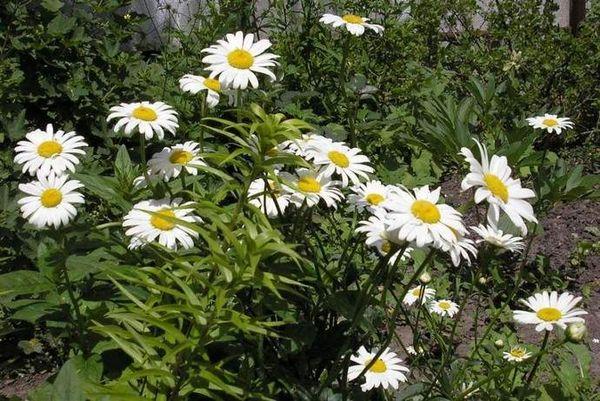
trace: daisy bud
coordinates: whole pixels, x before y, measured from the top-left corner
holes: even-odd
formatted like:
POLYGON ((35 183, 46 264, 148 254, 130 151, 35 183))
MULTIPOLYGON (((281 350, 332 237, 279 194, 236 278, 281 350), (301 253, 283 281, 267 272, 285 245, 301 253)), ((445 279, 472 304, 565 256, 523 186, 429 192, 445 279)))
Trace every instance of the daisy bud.
POLYGON ((478 279, 478 283, 481 285, 485 285, 487 282, 487 278, 485 277, 481 277, 478 279))
POLYGON ((428 284, 431 280, 431 275, 427 272, 425 272, 420 275, 419 280, 424 284, 428 284))
POLYGON ((495 341, 494 344, 496 347, 496 348, 500 349, 504 347, 504 343, 502 339, 499 339, 495 341))
POLYGON ((568 325, 566 330, 566 334, 567 340, 574 343, 578 343, 582 341, 586 335, 587 331, 587 327, 586 327, 585 323, 580 322, 576 322, 568 325))

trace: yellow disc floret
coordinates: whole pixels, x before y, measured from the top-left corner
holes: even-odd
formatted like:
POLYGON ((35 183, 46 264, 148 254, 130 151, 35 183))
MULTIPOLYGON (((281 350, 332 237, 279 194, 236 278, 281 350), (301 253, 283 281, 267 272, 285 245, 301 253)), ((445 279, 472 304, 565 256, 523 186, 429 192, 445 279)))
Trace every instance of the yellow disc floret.
POLYGON ((230 52, 227 57, 228 63, 233 67, 239 69, 249 69, 254 63, 254 58, 252 54, 245 50, 241 49, 237 49, 230 52))
POLYGON ((548 322, 555 321, 559 320, 562 316, 562 315, 561 311, 555 308, 550 307, 546 307, 541 309, 537 311, 536 316, 540 319, 548 322))
POLYGON ((438 304, 439 308, 443 310, 447 310, 451 308, 451 304, 449 302, 445 301, 439 301, 438 304))
POLYGON ((434 224, 440 221, 441 215, 436 205, 428 201, 424 200, 416 200, 411 207, 411 211, 414 216, 424 222, 430 224, 434 224))
POLYGON ((301 191, 311 193, 319 193, 321 189, 321 185, 320 184, 314 177, 308 176, 303 176, 305 177, 301 177, 298 181, 298 187, 301 191))
POLYGON ((554 119, 548 118, 547 118, 542 121, 542 124, 548 127, 553 127, 557 125, 558 125, 558 121, 554 119))
POLYGON ((375 193, 371 193, 373 194, 368 194, 365 199, 370 204, 375 206, 379 205, 383 200, 384 202, 384 198, 382 195, 375 193))
POLYGON ((163 210, 155 212, 150 219, 150 222, 152 226, 160 230, 165 231, 172 230, 176 225, 176 223, 169 220, 165 219, 165 217, 172 218, 176 217, 175 213, 169 209, 165 209, 167 210, 163 210))
POLYGON ((40 201, 43 206, 47 208, 51 208, 56 206, 60 204, 62 200, 62 194, 59 189, 53 188, 45 189, 42 193, 40 197, 40 201))
MULTIPOLYGON (((380 359, 377 359, 369 369, 369 371, 376 373, 383 373, 387 371, 387 367, 384 361, 380 359)), ((367 364, 367 366, 370 362, 370 360, 367 364)))
POLYGON ((339 167, 346 168, 349 166, 350 162, 347 156, 344 154, 338 151, 331 151, 329 152, 328 153, 328 157, 332 163, 339 167))
POLYGON ((50 141, 45 141, 40 144, 37 149, 38 154, 43 157, 47 158, 51 157, 56 154, 62 153, 62 145, 57 142, 53 140, 48 140, 50 141))
POLYGON ((169 161, 174 164, 184 165, 188 163, 193 158, 193 154, 191 152, 183 150, 176 150, 171 153, 171 154, 169 158, 169 161))
POLYGON ((134 109, 132 113, 133 117, 134 117, 140 120, 147 121, 155 121, 158 117, 156 112, 151 108, 143 106, 138 106, 138 107, 134 109))
POLYGON ((392 243, 390 241, 386 240, 384 240, 381 245, 381 251, 386 254, 390 251, 392 247, 392 243))
POLYGON ((221 88, 221 86, 220 81, 210 78, 206 78, 203 82, 204 86, 211 90, 215 91, 216 92, 220 92, 221 88))
POLYGON ((347 14, 343 16, 342 17, 342 18, 345 22, 353 24, 363 24, 363 18, 359 16, 352 14, 347 14))
POLYGON ((526 350, 524 348, 518 347, 514 347, 516 348, 512 348, 509 353, 513 356, 518 358, 522 358, 526 354, 526 350))
POLYGON ((504 184, 500 178, 493 174, 488 173, 484 175, 484 181, 489 191, 495 196, 500 199, 505 203, 508 202, 509 195, 507 186, 504 184))

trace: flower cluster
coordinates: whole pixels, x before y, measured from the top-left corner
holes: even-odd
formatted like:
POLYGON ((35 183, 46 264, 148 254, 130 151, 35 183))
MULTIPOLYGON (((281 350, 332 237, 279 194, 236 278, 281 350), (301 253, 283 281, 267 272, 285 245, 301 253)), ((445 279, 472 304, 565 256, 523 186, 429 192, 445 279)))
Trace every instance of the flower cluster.
POLYGON ((67 224, 75 218, 77 211, 74 205, 84 203, 84 196, 76 190, 84 186, 77 180, 69 179, 69 173, 75 172, 75 168, 80 162, 77 155, 84 155, 85 151, 80 149, 87 146, 82 136, 78 136, 74 131, 65 133, 62 129, 55 131, 52 124, 48 124, 45 131, 38 129, 26 134, 26 140, 20 141, 15 149, 16 153, 14 160, 17 164, 22 164, 22 171, 36 176, 37 180, 19 185, 19 189, 28 196, 18 199, 23 217, 38 228, 49 226, 56 228, 67 224))

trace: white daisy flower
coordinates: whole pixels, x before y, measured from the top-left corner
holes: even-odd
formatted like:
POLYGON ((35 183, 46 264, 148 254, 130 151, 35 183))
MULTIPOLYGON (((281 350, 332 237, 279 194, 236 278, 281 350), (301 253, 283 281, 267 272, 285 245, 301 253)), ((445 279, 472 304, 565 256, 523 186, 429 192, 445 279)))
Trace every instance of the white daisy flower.
MULTIPOLYGON (((366 233, 366 239, 365 243, 369 246, 376 247, 379 253, 384 256, 391 251, 393 245, 397 240, 397 236, 393 232, 389 230, 387 215, 388 213, 383 209, 376 209, 368 220, 360 222, 356 232, 361 233, 366 233)), ((413 248, 407 247, 402 254, 401 259, 403 261, 410 257, 413 248)), ((399 255, 399 251, 389 259, 388 264, 394 265, 399 255)), ((403 243, 396 242, 399 246, 403 243)))
POLYGON ((211 46, 201 51, 210 54, 202 59, 203 63, 211 64, 205 69, 211 71, 210 78, 215 78, 218 76, 220 81, 224 86, 236 89, 246 89, 249 82, 253 88, 258 88, 258 80, 255 73, 261 73, 267 75, 274 81, 276 77, 268 67, 272 67, 279 64, 274 60, 280 56, 269 53, 263 53, 272 45, 269 40, 265 39, 254 42, 254 34, 246 34, 239 31, 234 34, 227 34, 225 40, 217 40, 218 44, 211 46))
POLYGON ((365 208, 372 212, 381 208, 383 203, 390 196, 390 192, 396 188, 389 185, 383 185, 380 181, 374 180, 358 185, 356 185, 350 188, 354 194, 349 195, 348 199, 352 204, 356 205, 359 211, 361 211, 365 208))
POLYGON ((503 352, 503 358, 506 360, 513 362, 521 362, 531 357, 532 354, 529 352, 523 347, 517 346, 513 346, 515 347, 511 347, 510 351, 506 352, 503 352))
POLYGON ((179 81, 181 90, 188 92, 194 95, 203 90, 207 90, 206 98, 206 102, 209 108, 214 108, 219 102, 221 88, 221 84, 219 80, 189 74, 185 74, 179 81))
POLYGON ((560 295, 555 291, 550 292, 544 291, 521 301, 533 311, 517 310, 513 311, 513 318, 518 322, 524 324, 535 324, 536 331, 546 330, 551 331, 555 325, 565 330, 567 324, 577 322, 584 322, 584 319, 578 316, 587 314, 587 312, 581 309, 574 307, 581 301, 582 297, 575 297, 567 292, 560 295))
POLYGON ((330 138, 327 138, 320 135, 310 133, 308 134, 303 134, 299 139, 285 141, 281 143, 279 149, 284 152, 291 153, 304 158, 308 161, 313 159, 321 143, 330 144, 333 142, 330 138))
POLYGON ((181 204, 182 198, 176 198, 171 201, 167 198, 158 200, 141 201, 134 205, 133 209, 126 215, 123 222, 123 226, 127 228, 125 234, 132 237, 132 242, 130 247, 135 248, 145 243, 157 240, 162 245, 175 251, 178 247, 179 242, 184 249, 192 248, 194 244, 193 239, 198 237, 198 233, 189 228, 170 219, 176 219, 191 223, 203 222, 201 218, 192 214, 194 209, 190 207, 191 202, 181 204))
POLYGON ((318 166, 322 166, 319 174, 330 178, 334 174, 341 176, 343 188, 348 186, 349 179, 355 185, 359 185, 361 178, 368 179, 368 173, 373 173, 373 168, 367 164, 370 162, 368 157, 361 154, 360 148, 350 148, 342 143, 336 142, 331 143, 321 142, 314 156, 313 163, 318 166))
POLYGON ((275 217, 279 216, 279 212, 284 213, 290 202, 291 195, 283 192, 283 189, 281 185, 273 180, 267 179, 270 190, 266 190, 265 179, 259 178, 250 184, 248 192, 249 203, 255 206, 265 213, 268 217, 275 217))
POLYGON ((67 170, 75 172, 75 165, 80 164, 76 154, 85 154, 85 151, 79 148, 87 146, 82 136, 77 136, 74 131, 66 133, 61 130, 54 132, 53 124, 48 124, 45 131, 38 129, 25 135, 27 140, 17 142, 15 150, 17 154, 14 159, 15 163, 23 165, 22 169, 23 173, 27 172, 31 175, 35 175, 39 170, 45 177, 52 171, 57 175, 61 175, 67 170))
MULTIPOLYGON (((364 374, 365 379, 365 383, 361 385, 361 390, 365 392, 373 388, 382 386, 385 390, 390 387, 398 389, 399 382, 406 382, 407 378, 404 372, 408 373, 409 369, 401 364, 402 360, 387 348, 364 374)), ((348 381, 352 381, 359 377, 361 373, 371 362, 377 353, 368 352, 363 345, 358 349, 358 354, 351 356, 351 361, 357 364, 348 367, 348 381)))
POLYGON ((537 222, 531 205, 523 199, 534 198, 535 194, 531 189, 522 188, 519 179, 511 179, 511 170, 508 166, 506 157, 493 155, 490 162, 486 148, 475 139, 481 154, 481 164, 467 147, 463 147, 460 152, 470 164, 470 173, 463 179, 461 186, 463 191, 473 187, 478 187, 475 193, 474 199, 477 204, 485 200, 489 202, 488 220, 496 225, 499 220, 500 208, 507 214, 510 219, 525 235, 528 231, 523 219, 532 222, 537 222))
POLYGON ((183 170, 192 175, 197 175, 198 171, 197 166, 206 166, 204 160, 199 155, 199 144, 192 141, 188 141, 183 144, 179 144, 169 147, 164 147, 162 151, 154 154, 148 162, 149 171, 149 175, 155 175, 161 177, 164 181, 168 181, 172 178, 178 177, 183 170))
POLYGON ((73 204, 84 203, 84 196, 75 190, 84 186, 78 180, 69 180, 67 175, 56 176, 52 170, 47 176, 38 171, 37 180, 26 184, 19 184, 19 190, 30 196, 18 200, 23 217, 38 228, 42 228, 45 226, 54 226, 54 228, 59 228, 59 226, 68 224, 76 216, 77 212, 73 204))
POLYGON ((411 306, 421 298, 421 305, 423 305, 430 301, 435 295, 436 291, 428 286, 421 285, 416 287, 409 290, 406 294, 403 299, 403 303, 407 305, 411 306))
POLYGON ((477 256, 477 249, 474 245, 474 241, 465 237, 459 233, 455 233, 455 241, 450 242, 443 240, 435 244, 435 246, 442 250, 449 253, 454 266, 458 267, 462 258, 466 261, 469 267, 471 264, 471 256, 477 256))
POLYGON ((352 14, 346 14, 342 16, 338 16, 333 14, 326 14, 321 17, 320 22, 331 25, 334 27, 344 26, 352 35, 361 36, 364 32, 366 27, 372 30, 376 33, 380 34, 384 31, 384 27, 380 25, 367 23, 369 19, 352 14))
POLYGON ((461 214, 449 205, 437 203, 440 197, 440 188, 430 192, 428 185, 423 187, 414 189, 414 196, 405 189, 396 191, 383 203, 384 207, 390 211, 390 229, 397 230, 400 241, 416 242, 417 247, 422 247, 430 243, 457 242, 456 233, 463 235, 466 231, 461 219, 461 214))
POLYGON ((118 118, 118 120, 114 127, 114 132, 118 132, 123 128, 125 135, 130 136, 136 129, 141 134, 145 135, 145 139, 151 139, 155 133, 160 140, 163 140, 165 130, 174 135, 178 127, 177 112, 170 106, 162 102, 156 102, 152 103, 145 101, 140 103, 122 103, 118 106, 110 107, 111 114, 108 116, 107 121, 118 118))
POLYGON ((431 302, 429 306, 429 312, 434 313, 444 316, 453 317, 457 313, 459 309, 457 304, 450 300, 444 299, 439 300, 435 300, 431 302))
POLYGON ((480 224, 476 227, 471 227, 473 231, 477 233, 482 238, 476 241, 476 243, 486 242, 504 251, 507 250, 511 252, 518 252, 522 251, 524 247, 523 238, 510 235, 511 234, 505 234, 493 224, 488 224, 486 227, 480 224))
POLYGON ((568 129, 573 128, 573 124, 569 118, 563 117, 559 117, 556 115, 548 114, 544 114, 544 116, 540 116, 527 118, 529 125, 536 129, 546 129, 548 133, 555 132, 560 135, 563 129, 568 129))
POLYGON ((328 177, 319 175, 308 169, 296 169, 296 175, 292 175, 288 173, 282 173, 281 176, 286 183, 284 187, 286 191, 291 193, 291 201, 300 207, 305 201, 309 207, 316 205, 322 198, 327 206, 337 208, 337 203, 341 202, 345 197, 337 187, 339 181, 333 181, 328 177))

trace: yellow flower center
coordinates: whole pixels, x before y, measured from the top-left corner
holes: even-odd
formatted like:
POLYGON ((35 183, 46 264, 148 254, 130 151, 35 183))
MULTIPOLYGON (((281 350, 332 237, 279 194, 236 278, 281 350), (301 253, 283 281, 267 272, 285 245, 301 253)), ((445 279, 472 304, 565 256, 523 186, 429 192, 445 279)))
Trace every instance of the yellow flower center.
MULTIPOLYGON (((376 373, 383 373, 387 371, 387 367, 384 361, 380 359, 376 359, 378 360, 369 368, 369 371, 376 373)), ((372 361, 367 361, 365 366, 367 365, 372 361)))
POLYGON ((47 208, 51 208, 56 206, 60 204, 62 200, 62 194, 59 189, 50 188, 41 193, 40 201, 43 206, 47 208))
POLYGON ((299 179, 298 183, 298 187, 301 191, 305 192, 314 193, 319 193, 321 189, 321 185, 320 184, 314 177, 308 176, 304 176, 299 179))
POLYGON ((381 246, 381 250, 386 254, 391 250, 392 246, 391 242, 386 240, 384 240, 381 246))
POLYGON ((221 88, 221 86, 220 81, 210 78, 206 78, 203 82, 204 86, 211 90, 215 91, 216 92, 220 92, 221 88))
POLYGON ((509 196, 508 189, 504 183, 500 179, 500 178, 493 174, 488 173, 484 175, 484 181, 487 187, 492 194, 503 201, 505 204, 508 200, 509 196))
POLYGON ((421 287, 417 287, 411 291, 412 295, 416 297, 420 297, 423 291, 421 287))
POLYGON ((249 69, 254 63, 254 58, 251 53, 245 50, 241 49, 237 49, 230 52, 227 57, 228 63, 233 67, 239 69, 249 69))
POLYGON ((193 155, 191 152, 183 150, 176 150, 171 153, 171 154, 169 158, 169 161, 174 164, 178 164, 183 165, 187 164, 193 157, 193 155))
POLYGON ((46 158, 52 157, 53 155, 58 154, 62 152, 62 145, 57 142, 53 140, 48 140, 50 141, 45 141, 40 144, 37 149, 38 154, 43 157, 46 158))
POLYGON ((438 307, 443 310, 447 310, 451 308, 451 304, 449 302, 445 301, 441 301, 439 302, 438 303, 438 307))
POLYGON ((344 154, 338 151, 330 151, 329 153, 328 151, 328 156, 331 161, 331 162, 340 167, 344 168, 348 167, 350 163, 348 157, 344 154))
POLYGON ((363 24, 363 18, 359 16, 352 14, 346 14, 342 16, 342 18, 345 22, 353 24, 363 24))
POLYGON ((519 358, 523 357, 526 353, 526 350, 523 348, 518 347, 516 348, 512 348, 509 353, 513 356, 519 358))
POLYGON ((539 310, 538 310, 536 314, 539 319, 549 322, 559 320, 562 316, 562 315, 561 311, 555 308, 551 307, 547 307, 539 310))
POLYGON ((428 201, 424 200, 416 200, 411 207, 411 211, 415 217, 426 223, 433 224, 437 223, 440 219, 441 215, 436 205, 428 201))
POLYGON ((143 106, 138 106, 137 108, 133 110, 132 115, 136 118, 145 121, 153 121, 157 119, 157 113, 151 108, 143 106))
POLYGON ((150 218, 151 225, 160 230, 164 231, 168 231, 173 229, 176 225, 176 223, 166 219, 164 217, 172 218, 176 217, 175 213, 169 209, 158 211, 150 218))
POLYGON ((378 205, 384 200, 384 197, 382 195, 375 193, 371 193, 373 194, 368 194, 365 199, 369 204, 377 206, 378 205))
POLYGON ((553 127, 557 125, 558 125, 558 121, 554 119, 548 118, 547 118, 542 121, 542 124, 549 127, 553 127))
POLYGON ((274 157, 277 156, 278 152, 278 149, 276 147, 272 147, 266 151, 266 155, 270 157, 274 157))

